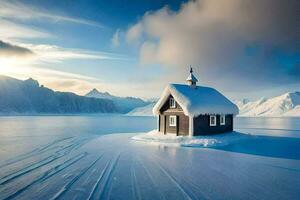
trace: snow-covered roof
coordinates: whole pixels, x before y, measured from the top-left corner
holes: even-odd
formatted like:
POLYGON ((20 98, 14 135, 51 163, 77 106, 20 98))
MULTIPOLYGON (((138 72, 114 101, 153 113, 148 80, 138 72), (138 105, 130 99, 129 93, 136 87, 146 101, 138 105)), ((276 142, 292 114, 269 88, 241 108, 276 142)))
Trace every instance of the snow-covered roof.
POLYGON ((183 110, 184 114, 188 116, 197 116, 203 114, 231 114, 236 115, 239 111, 238 107, 218 91, 214 89, 209 87, 197 86, 193 89, 191 86, 178 84, 171 84, 167 86, 162 95, 153 109, 153 113, 156 115, 160 115, 160 110, 170 95, 172 95, 176 102, 180 105, 183 110))

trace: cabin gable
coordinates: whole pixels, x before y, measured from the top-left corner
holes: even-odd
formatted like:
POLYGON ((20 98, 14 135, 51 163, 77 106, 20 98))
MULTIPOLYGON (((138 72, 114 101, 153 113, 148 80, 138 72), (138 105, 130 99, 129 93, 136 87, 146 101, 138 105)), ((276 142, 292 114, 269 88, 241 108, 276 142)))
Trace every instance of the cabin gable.
POLYGON ((170 133, 178 135, 188 135, 189 129, 189 117, 185 115, 181 107, 178 103, 173 97, 172 95, 168 95, 170 96, 168 97, 163 105, 160 110, 159 121, 159 131, 165 134, 170 133), (170 123, 170 116, 176 116, 176 126, 171 126, 170 123), (175 107, 170 106, 170 100, 172 97, 175 101, 175 107))
POLYGON ((172 95, 169 95, 169 96, 166 100, 162 107, 161 106, 160 113, 162 114, 166 112, 182 112, 183 114, 183 110, 179 104, 174 98, 172 95), (174 99, 175 103, 175 107, 173 108, 172 106, 171 108, 170 101, 171 98, 174 99))

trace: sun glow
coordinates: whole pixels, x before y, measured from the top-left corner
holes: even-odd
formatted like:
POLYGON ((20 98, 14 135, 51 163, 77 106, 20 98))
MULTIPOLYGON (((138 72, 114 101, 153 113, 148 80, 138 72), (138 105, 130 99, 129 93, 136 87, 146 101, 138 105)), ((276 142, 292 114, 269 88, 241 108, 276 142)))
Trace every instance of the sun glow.
POLYGON ((28 61, 27 59, 13 58, 15 57, 6 58, 0 57, 0 74, 5 75, 17 77, 20 77, 20 75, 24 75, 23 76, 29 72, 30 72, 27 67, 24 66, 30 63, 28 61))

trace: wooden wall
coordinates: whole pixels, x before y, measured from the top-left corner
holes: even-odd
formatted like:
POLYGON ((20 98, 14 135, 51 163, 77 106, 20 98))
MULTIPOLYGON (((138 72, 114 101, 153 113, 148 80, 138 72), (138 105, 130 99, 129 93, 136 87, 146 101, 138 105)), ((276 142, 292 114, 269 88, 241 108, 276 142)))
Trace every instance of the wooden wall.
POLYGON ((208 134, 212 134, 223 133, 233 131, 233 116, 231 115, 226 115, 225 120, 225 125, 220 125, 220 115, 216 115, 217 122, 216 126, 210 126, 209 123, 209 115, 201 115, 195 118, 194 119, 194 136, 208 134))

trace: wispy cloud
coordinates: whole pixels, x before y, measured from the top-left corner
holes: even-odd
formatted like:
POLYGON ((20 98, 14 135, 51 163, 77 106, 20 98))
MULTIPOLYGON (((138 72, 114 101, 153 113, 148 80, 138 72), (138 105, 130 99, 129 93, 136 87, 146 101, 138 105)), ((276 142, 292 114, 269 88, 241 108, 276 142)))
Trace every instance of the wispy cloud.
POLYGON ((98 27, 103 28, 104 26, 100 23, 89 20, 74 17, 55 12, 51 12, 43 8, 40 8, 25 4, 21 3, 22 2, 16 1, 0 0, 0 17, 3 18, 9 19, 28 20, 46 20, 54 22, 64 22, 75 23, 98 27))
POLYGON ((18 57, 31 56, 35 54, 30 50, 30 49, 22 47, 5 42, 1 40, 0 41, 0 56, 14 57, 18 57))
POLYGON ((98 51, 94 51, 79 49, 65 48, 54 45, 42 44, 37 45, 31 44, 23 44, 21 45, 25 47, 32 50, 37 56, 36 61, 39 62, 61 62, 65 60, 74 59, 78 59, 85 60, 83 59, 94 60, 115 60, 126 59, 123 55, 117 54, 98 51))
POLYGON ((8 39, 25 38, 43 38, 52 37, 52 35, 51 34, 44 31, 42 31, 30 26, 27 26, 11 22, 7 20, 1 19, 1 16, 0 19, 0 37, 3 39, 8 39))
POLYGON ((19 66, 20 67, 36 66, 40 66, 44 67, 52 63, 62 63, 67 60, 126 60, 125 56, 118 54, 104 52, 79 49, 66 48, 54 45, 42 44, 18 43, 11 43, 5 42, 0 40, 0 65, 11 67, 19 66))
POLYGON ((111 41, 113 47, 118 47, 120 43, 120 29, 117 29, 112 38, 111 41))

